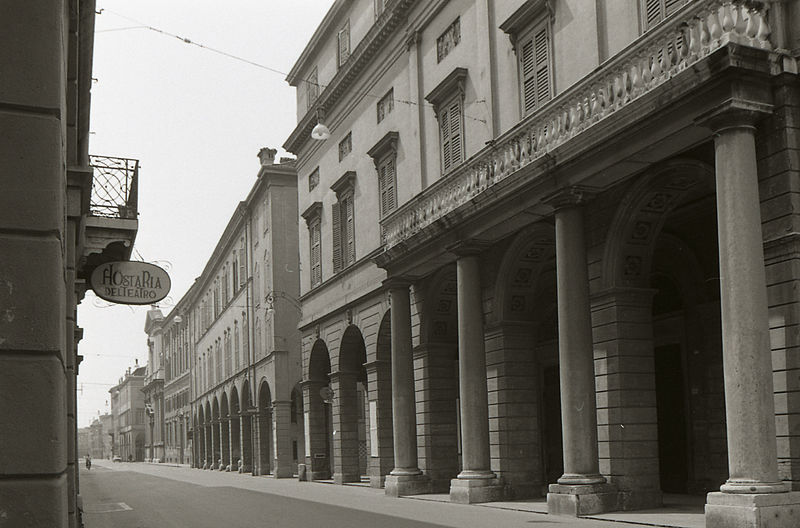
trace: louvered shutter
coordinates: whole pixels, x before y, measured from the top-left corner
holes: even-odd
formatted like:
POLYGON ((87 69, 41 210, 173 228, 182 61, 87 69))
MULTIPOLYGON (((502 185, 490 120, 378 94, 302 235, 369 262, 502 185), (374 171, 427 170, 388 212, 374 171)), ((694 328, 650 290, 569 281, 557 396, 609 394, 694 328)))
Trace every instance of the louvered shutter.
POLYGON ((451 161, 451 166, 456 166, 463 160, 462 141, 462 123, 461 104, 459 98, 455 98, 457 99, 451 103, 449 112, 450 116, 450 139, 451 161))
POLYGON ((246 261, 246 257, 244 248, 239 250, 239 287, 243 286, 246 281, 246 271, 245 267, 246 261))
POLYGON ((395 188, 395 159, 393 155, 387 159, 381 166, 379 181, 381 196, 381 210, 382 216, 385 216, 395 209, 396 205, 395 188))
POLYGON ((450 132, 448 109, 444 109, 440 114, 441 144, 442 142, 442 157, 443 171, 446 172, 451 167, 451 154, 449 130, 450 132))
POLYGON ((645 12, 646 26, 648 29, 652 27, 663 19, 663 11, 662 0, 645 0, 645 12))
POLYGON ((530 38, 525 40, 520 47, 520 60, 522 85, 523 103, 524 114, 526 115, 537 107, 536 100, 536 75, 534 45, 534 39, 530 38))
POLYGON ((317 220, 310 228, 311 256, 311 278, 312 286, 315 286, 321 282, 321 231, 320 224, 317 220))
POLYGON ((341 217, 340 204, 335 202, 332 206, 332 232, 333 254, 333 272, 336 273, 342 269, 342 251, 341 228, 341 217))
POLYGON ((533 38, 535 50, 536 88, 536 108, 540 107, 550 99, 550 82, 549 67, 550 63, 549 50, 549 39, 547 27, 544 26, 537 30, 533 38))
POLYGON ((346 62, 349 57, 350 46, 349 29, 349 19, 344 27, 339 31, 338 36, 338 48, 339 58, 338 63, 340 67, 346 62))
POLYGON ((354 264, 355 260, 355 237, 354 214, 354 200, 352 194, 343 203, 345 212, 346 226, 345 230, 346 234, 346 257, 345 261, 346 265, 354 264))

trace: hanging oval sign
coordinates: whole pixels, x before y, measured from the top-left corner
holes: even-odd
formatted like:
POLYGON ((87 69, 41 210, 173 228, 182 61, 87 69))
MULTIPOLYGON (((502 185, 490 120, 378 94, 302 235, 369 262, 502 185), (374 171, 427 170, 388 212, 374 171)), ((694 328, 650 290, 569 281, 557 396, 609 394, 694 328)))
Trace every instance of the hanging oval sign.
POLYGON ((169 293, 171 286, 171 280, 166 271, 158 266, 147 262, 127 261, 117 261, 102 264, 96 267, 90 278, 90 286, 99 297, 107 301, 120 304, 143 305, 155 303, 165 298, 169 293))

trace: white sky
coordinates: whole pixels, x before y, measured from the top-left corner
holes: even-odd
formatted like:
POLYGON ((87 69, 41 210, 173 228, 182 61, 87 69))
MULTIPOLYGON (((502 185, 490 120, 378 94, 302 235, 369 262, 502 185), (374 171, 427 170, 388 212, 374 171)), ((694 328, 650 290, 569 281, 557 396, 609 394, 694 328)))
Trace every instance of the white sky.
MULTIPOLYGON (((139 232, 134 246, 145 260, 167 267, 172 279, 171 302, 160 303, 165 315, 201 272, 239 201, 244 199, 255 180, 259 165, 257 151, 266 146, 279 149, 279 155, 288 155, 280 148, 296 125, 295 92, 282 75, 229 58, 145 28, 116 30, 141 25, 150 26, 280 71, 289 72, 333 0, 126 0, 98 0, 94 51, 90 154, 139 158, 139 232)), ((78 376, 78 427, 84 427, 107 408, 108 390, 135 361, 146 365, 145 314, 149 307, 111 306, 88 291, 78 310, 78 323, 85 331, 78 352, 84 356, 78 376)))

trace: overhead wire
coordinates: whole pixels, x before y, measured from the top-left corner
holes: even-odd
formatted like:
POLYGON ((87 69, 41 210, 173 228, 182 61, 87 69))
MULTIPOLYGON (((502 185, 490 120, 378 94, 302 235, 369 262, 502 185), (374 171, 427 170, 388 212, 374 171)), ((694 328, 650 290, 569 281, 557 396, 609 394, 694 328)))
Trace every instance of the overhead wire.
MULTIPOLYGON (((222 50, 209 46, 197 41, 145 23, 115 11, 104 8, 96 12, 99 14, 106 12, 135 23, 139 25, 102 30, 96 30, 96 33, 119 31, 124 31, 136 29, 144 29, 177 39, 185 44, 192 45, 213 53, 254 66, 279 75, 288 76, 288 73, 283 71, 222 50)), ((394 102, 403 104, 433 108, 435 106, 428 103, 420 103, 413 101, 393 98, 394 102)), ((316 87, 321 90, 327 89, 327 85, 305 78, 300 78, 299 81, 316 87)), ((463 114, 465 118, 467 118, 487 124, 485 119, 463 114)), ((367 92, 361 93, 361 97, 365 96, 377 99, 384 97, 367 92)), ((474 102, 480 102, 485 100, 477 100, 474 102)))

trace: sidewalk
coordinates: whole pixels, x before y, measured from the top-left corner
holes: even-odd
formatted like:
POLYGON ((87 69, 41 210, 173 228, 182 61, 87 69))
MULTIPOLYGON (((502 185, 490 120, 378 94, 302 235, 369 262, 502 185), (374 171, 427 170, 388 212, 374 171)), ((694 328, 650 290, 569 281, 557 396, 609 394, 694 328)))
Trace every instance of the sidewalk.
POLYGON ((529 527, 531 523, 554 528, 631 528, 636 525, 682 528, 705 528, 702 497, 692 498, 665 496, 665 506, 657 510, 629 512, 615 512, 577 519, 547 515, 544 499, 487 503, 474 505, 450 504, 448 494, 435 494, 398 498, 386 497, 383 490, 361 485, 340 485, 312 482, 301 482, 295 479, 276 479, 237 473, 195 469, 173 464, 149 463, 114 463, 104 460, 95 465, 108 470, 131 471, 208 487, 232 487, 320 503, 380 513, 409 519, 435 523, 454 528, 529 527))

